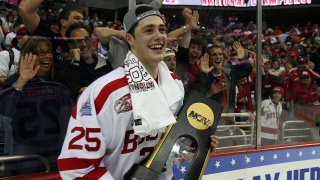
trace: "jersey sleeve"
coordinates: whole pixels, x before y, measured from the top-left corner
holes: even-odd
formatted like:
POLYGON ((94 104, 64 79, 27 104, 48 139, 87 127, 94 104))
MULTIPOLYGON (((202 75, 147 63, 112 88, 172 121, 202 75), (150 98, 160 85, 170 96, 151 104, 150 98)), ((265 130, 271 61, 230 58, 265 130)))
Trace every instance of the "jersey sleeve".
MULTIPOLYGON (((103 160, 107 145, 109 141, 105 139, 110 139, 113 137, 103 137, 107 135, 101 131, 100 121, 96 107, 95 102, 96 97, 99 93, 99 89, 91 85, 82 93, 72 111, 65 139, 63 145, 61 153, 58 159, 58 167, 60 174, 63 179, 107 179, 109 180, 114 179, 104 165, 103 160)), ((112 131, 111 127, 109 130, 112 131)))

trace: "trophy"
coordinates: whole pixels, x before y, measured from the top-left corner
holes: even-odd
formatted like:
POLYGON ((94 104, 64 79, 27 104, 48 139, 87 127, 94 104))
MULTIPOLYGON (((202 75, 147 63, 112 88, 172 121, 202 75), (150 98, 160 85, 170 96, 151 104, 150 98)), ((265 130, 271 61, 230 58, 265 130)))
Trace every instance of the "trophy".
POLYGON ((214 134, 222 113, 222 106, 219 104, 208 98, 196 91, 192 91, 183 107, 178 114, 177 123, 168 127, 160 141, 144 166, 142 165, 136 164, 129 170, 125 176, 125 179, 150 180, 148 179, 156 180, 160 178, 160 175, 166 162, 177 139, 183 137, 191 139, 194 147, 195 147, 194 155, 184 179, 187 180, 201 179, 202 176, 206 167, 210 152, 210 135, 214 134))

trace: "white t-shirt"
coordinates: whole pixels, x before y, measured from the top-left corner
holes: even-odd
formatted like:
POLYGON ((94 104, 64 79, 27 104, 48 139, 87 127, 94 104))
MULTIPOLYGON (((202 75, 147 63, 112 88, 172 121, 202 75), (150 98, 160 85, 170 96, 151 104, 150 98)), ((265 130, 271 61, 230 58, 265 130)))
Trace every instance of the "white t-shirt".
POLYGON ((10 57, 9 52, 5 50, 0 52, 0 76, 3 76, 8 77, 12 75, 17 72, 18 68, 19 61, 20 57, 20 50, 16 49, 17 48, 12 48, 12 49, 14 53, 14 61, 10 69, 9 71, 9 69, 10 57))

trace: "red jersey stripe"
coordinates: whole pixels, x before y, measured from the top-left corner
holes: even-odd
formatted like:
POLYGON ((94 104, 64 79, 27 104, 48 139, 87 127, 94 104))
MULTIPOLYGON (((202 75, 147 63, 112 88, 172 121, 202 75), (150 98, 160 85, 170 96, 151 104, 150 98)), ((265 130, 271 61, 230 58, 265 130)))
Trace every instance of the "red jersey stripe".
POLYGON ((77 104, 76 102, 72 110, 72 115, 71 113, 72 118, 76 119, 77 113, 77 104))
POLYGON ((84 176, 82 177, 77 178, 74 180, 86 179, 90 180, 91 179, 98 179, 104 175, 107 171, 105 168, 100 167, 98 168, 97 168, 93 170, 84 176))
POLYGON ((124 78, 117 79, 111 82, 104 86, 100 92, 95 100, 96 115, 97 114, 99 114, 104 104, 108 98, 110 94, 118 89, 127 85, 128 85, 128 82, 126 77, 122 77, 124 78))
POLYGON ((171 73, 172 78, 176 80, 180 80, 180 78, 177 74, 173 73, 171 73))
POLYGON ((58 161, 57 162, 59 171, 74 170, 87 168, 91 166, 92 165, 97 167, 99 166, 101 161, 103 157, 96 159, 88 159, 72 158, 58 159, 58 161))

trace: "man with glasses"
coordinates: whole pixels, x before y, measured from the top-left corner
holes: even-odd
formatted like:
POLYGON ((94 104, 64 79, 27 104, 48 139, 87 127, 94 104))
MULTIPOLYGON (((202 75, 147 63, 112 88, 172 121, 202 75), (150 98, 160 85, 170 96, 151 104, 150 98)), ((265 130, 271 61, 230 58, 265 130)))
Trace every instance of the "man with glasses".
POLYGON ((69 68, 64 72, 64 78, 62 83, 68 86, 71 90, 75 98, 91 83, 98 78, 111 71, 112 70, 111 66, 105 59, 103 55, 96 53, 90 35, 88 27, 81 23, 77 23, 70 25, 66 32, 66 37, 68 38, 69 56, 71 60, 69 68))
POLYGON ((54 52, 56 60, 61 61, 68 60, 68 49, 67 40, 58 37, 64 37, 67 29, 70 25, 76 23, 80 22, 84 22, 84 14, 85 14, 84 10, 78 7, 73 7, 71 6, 65 7, 63 11, 59 15, 59 19, 60 33, 54 33, 49 27, 44 20, 43 21, 36 12, 37 8, 42 4, 43 0, 35 0, 31 1, 27 0, 22 0, 19 5, 19 14, 24 22, 29 33, 36 36, 44 36, 49 38, 53 45, 54 52))

